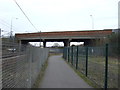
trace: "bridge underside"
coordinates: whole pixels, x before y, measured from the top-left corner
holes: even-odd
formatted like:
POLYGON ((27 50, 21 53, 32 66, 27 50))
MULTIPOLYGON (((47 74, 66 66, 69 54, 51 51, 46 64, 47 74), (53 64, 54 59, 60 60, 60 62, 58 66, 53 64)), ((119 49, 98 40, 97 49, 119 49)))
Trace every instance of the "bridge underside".
POLYGON ((19 44, 28 44, 30 42, 43 42, 43 46, 46 47, 46 43, 49 42, 63 42, 65 47, 68 46, 70 46, 70 42, 84 42, 84 45, 87 46, 94 45, 96 39, 33 39, 29 40, 19 40, 19 44))

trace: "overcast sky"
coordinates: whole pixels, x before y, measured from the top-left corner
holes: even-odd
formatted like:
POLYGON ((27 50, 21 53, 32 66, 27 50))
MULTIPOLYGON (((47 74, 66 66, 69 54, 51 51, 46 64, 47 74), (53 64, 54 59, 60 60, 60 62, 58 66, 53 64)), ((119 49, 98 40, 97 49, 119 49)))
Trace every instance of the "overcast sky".
POLYGON ((1 34, 8 34, 9 30, 10 32, 11 24, 11 19, 12 21, 13 29, 14 33, 32 32, 36 32, 40 31, 44 32, 53 31, 68 31, 73 30, 71 31, 80 30, 92 30, 92 18, 89 16, 92 15, 93 17, 94 25, 94 29, 114 29, 118 28, 118 1, 120 1, 120 0, 16 0, 26 14, 32 22, 37 29, 36 31, 32 26, 27 20, 26 18, 20 10, 13 0, 0 0, 0 28, 4 30, 5 31, 1 34), (17 18, 19 19, 14 19, 17 18))

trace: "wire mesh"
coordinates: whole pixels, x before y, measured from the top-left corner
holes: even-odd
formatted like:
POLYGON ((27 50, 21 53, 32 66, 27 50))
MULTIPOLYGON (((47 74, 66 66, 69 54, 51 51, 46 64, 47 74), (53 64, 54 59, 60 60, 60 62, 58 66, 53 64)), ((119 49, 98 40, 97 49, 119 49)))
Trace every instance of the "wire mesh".
POLYGON ((73 47, 73 66, 76 67, 76 57, 77 47, 73 47))
POLYGON ((21 49, 18 45, 11 46, 13 45, 7 44, 4 43, 3 45, 3 49, 2 49, 4 53, 1 55, 3 55, 2 58, 2 74, 0 74, 1 77, 2 75, 2 88, 31 88, 35 82, 35 81, 37 78, 38 74, 39 74, 42 67, 47 59, 49 51, 50 50, 46 48, 42 48, 30 46, 21 45, 21 49), (7 53, 9 47, 10 48, 13 50, 14 47, 15 51, 11 51, 7 53))
POLYGON ((89 47, 88 50, 88 77, 100 87, 98 88, 104 88, 104 83, 105 77, 104 79, 105 75, 105 47, 89 47))
POLYGON ((84 74, 85 74, 86 66, 86 48, 84 47, 78 47, 78 70, 82 72, 84 74))
POLYGON ((24 51, 25 53, 26 49, 26 45, 23 45, 19 46, 18 44, 14 44, 9 42, 2 42, 2 46, 1 44, 2 50, 2 58, 10 57, 15 56, 17 56, 19 54, 23 54, 24 51))
POLYGON ((119 68, 118 63, 119 65, 118 58, 118 54, 119 56, 118 51, 118 46, 116 45, 109 45, 108 48, 109 53, 108 54, 108 88, 118 88, 119 84, 118 86, 118 77, 119 74, 118 71, 119 73, 118 69, 119 71, 118 66, 119 68))
POLYGON ((119 70, 118 68, 120 63, 119 63, 118 59, 119 57, 119 53, 120 53, 118 45, 108 45, 108 50, 107 48, 107 44, 106 46, 104 45, 105 46, 93 47, 78 46, 76 47, 77 46, 72 47, 68 47, 68 52, 65 52, 64 54, 65 56, 68 55, 68 58, 67 58, 70 64, 72 64, 75 68, 77 64, 78 65, 76 69, 80 71, 80 72, 84 74, 100 88, 106 88, 104 87, 111 88, 118 88, 119 70), (76 60, 78 60, 78 63, 76 63, 76 60), (108 60, 108 63, 106 63, 106 60, 108 60), (107 68, 108 65, 108 70, 107 68), (108 51, 108 55, 107 53, 108 51), (87 76, 86 74, 87 72, 87 76), (109 73, 106 73, 107 72, 109 73))

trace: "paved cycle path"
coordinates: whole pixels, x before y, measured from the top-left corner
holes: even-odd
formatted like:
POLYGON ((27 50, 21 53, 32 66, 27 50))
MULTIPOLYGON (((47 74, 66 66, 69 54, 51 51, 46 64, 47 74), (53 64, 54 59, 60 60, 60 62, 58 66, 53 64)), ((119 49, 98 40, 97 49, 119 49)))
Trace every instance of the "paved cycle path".
POLYGON ((63 60, 61 55, 57 55, 49 57, 48 64, 48 66, 45 72, 45 74, 42 81, 40 85, 40 88, 91 88, 84 80, 80 78, 68 64, 63 60))

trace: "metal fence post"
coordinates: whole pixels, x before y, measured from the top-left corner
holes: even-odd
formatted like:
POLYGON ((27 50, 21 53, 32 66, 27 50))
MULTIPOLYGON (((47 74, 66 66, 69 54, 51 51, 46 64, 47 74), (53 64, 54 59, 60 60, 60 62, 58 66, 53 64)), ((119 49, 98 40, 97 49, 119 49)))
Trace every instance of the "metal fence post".
POLYGON ((67 61, 67 48, 66 46, 65 53, 65 58, 67 61))
POLYGON ((70 57, 69 52, 69 46, 68 49, 68 63, 69 61, 69 55, 70 57))
POLYGON ((76 57, 76 69, 78 69, 78 47, 77 45, 76 57))
POLYGON ((63 57, 65 60, 65 48, 64 46, 63 53, 63 57))
POLYGON ((33 56, 32 49, 34 48, 30 47, 29 46, 30 54, 29 55, 30 59, 28 63, 29 63, 29 71, 30 69, 29 74, 29 80, 30 78, 29 83, 29 87, 31 88, 32 75, 32 70, 31 72, 32 68, 31 69, 32 65, 32 60, 33 56))
POLYGON ((66 48, 65 46, 64 53, 64 58, 66 61, 66 48))
POLYGON ((108 44, 106 44, 105 51, 106 55, 105 56, 105 81, 104 86, 105 90, 107 90, 108 80, 108 44))
POLYGON ((86 76, 87 78, 88 70, 88 47, 86 47, 86 76))
POLYGON ((73 46, 71 47, 72 51, 72 56, 71 54, 72 58, 71 63, 73 66, 73 46))
POLYGON ((66 62, 68 59, 68 46, 66 49, 66 62))
POLYGON ((63 49, 63 59, 64 57, 64 47, 63 49))

